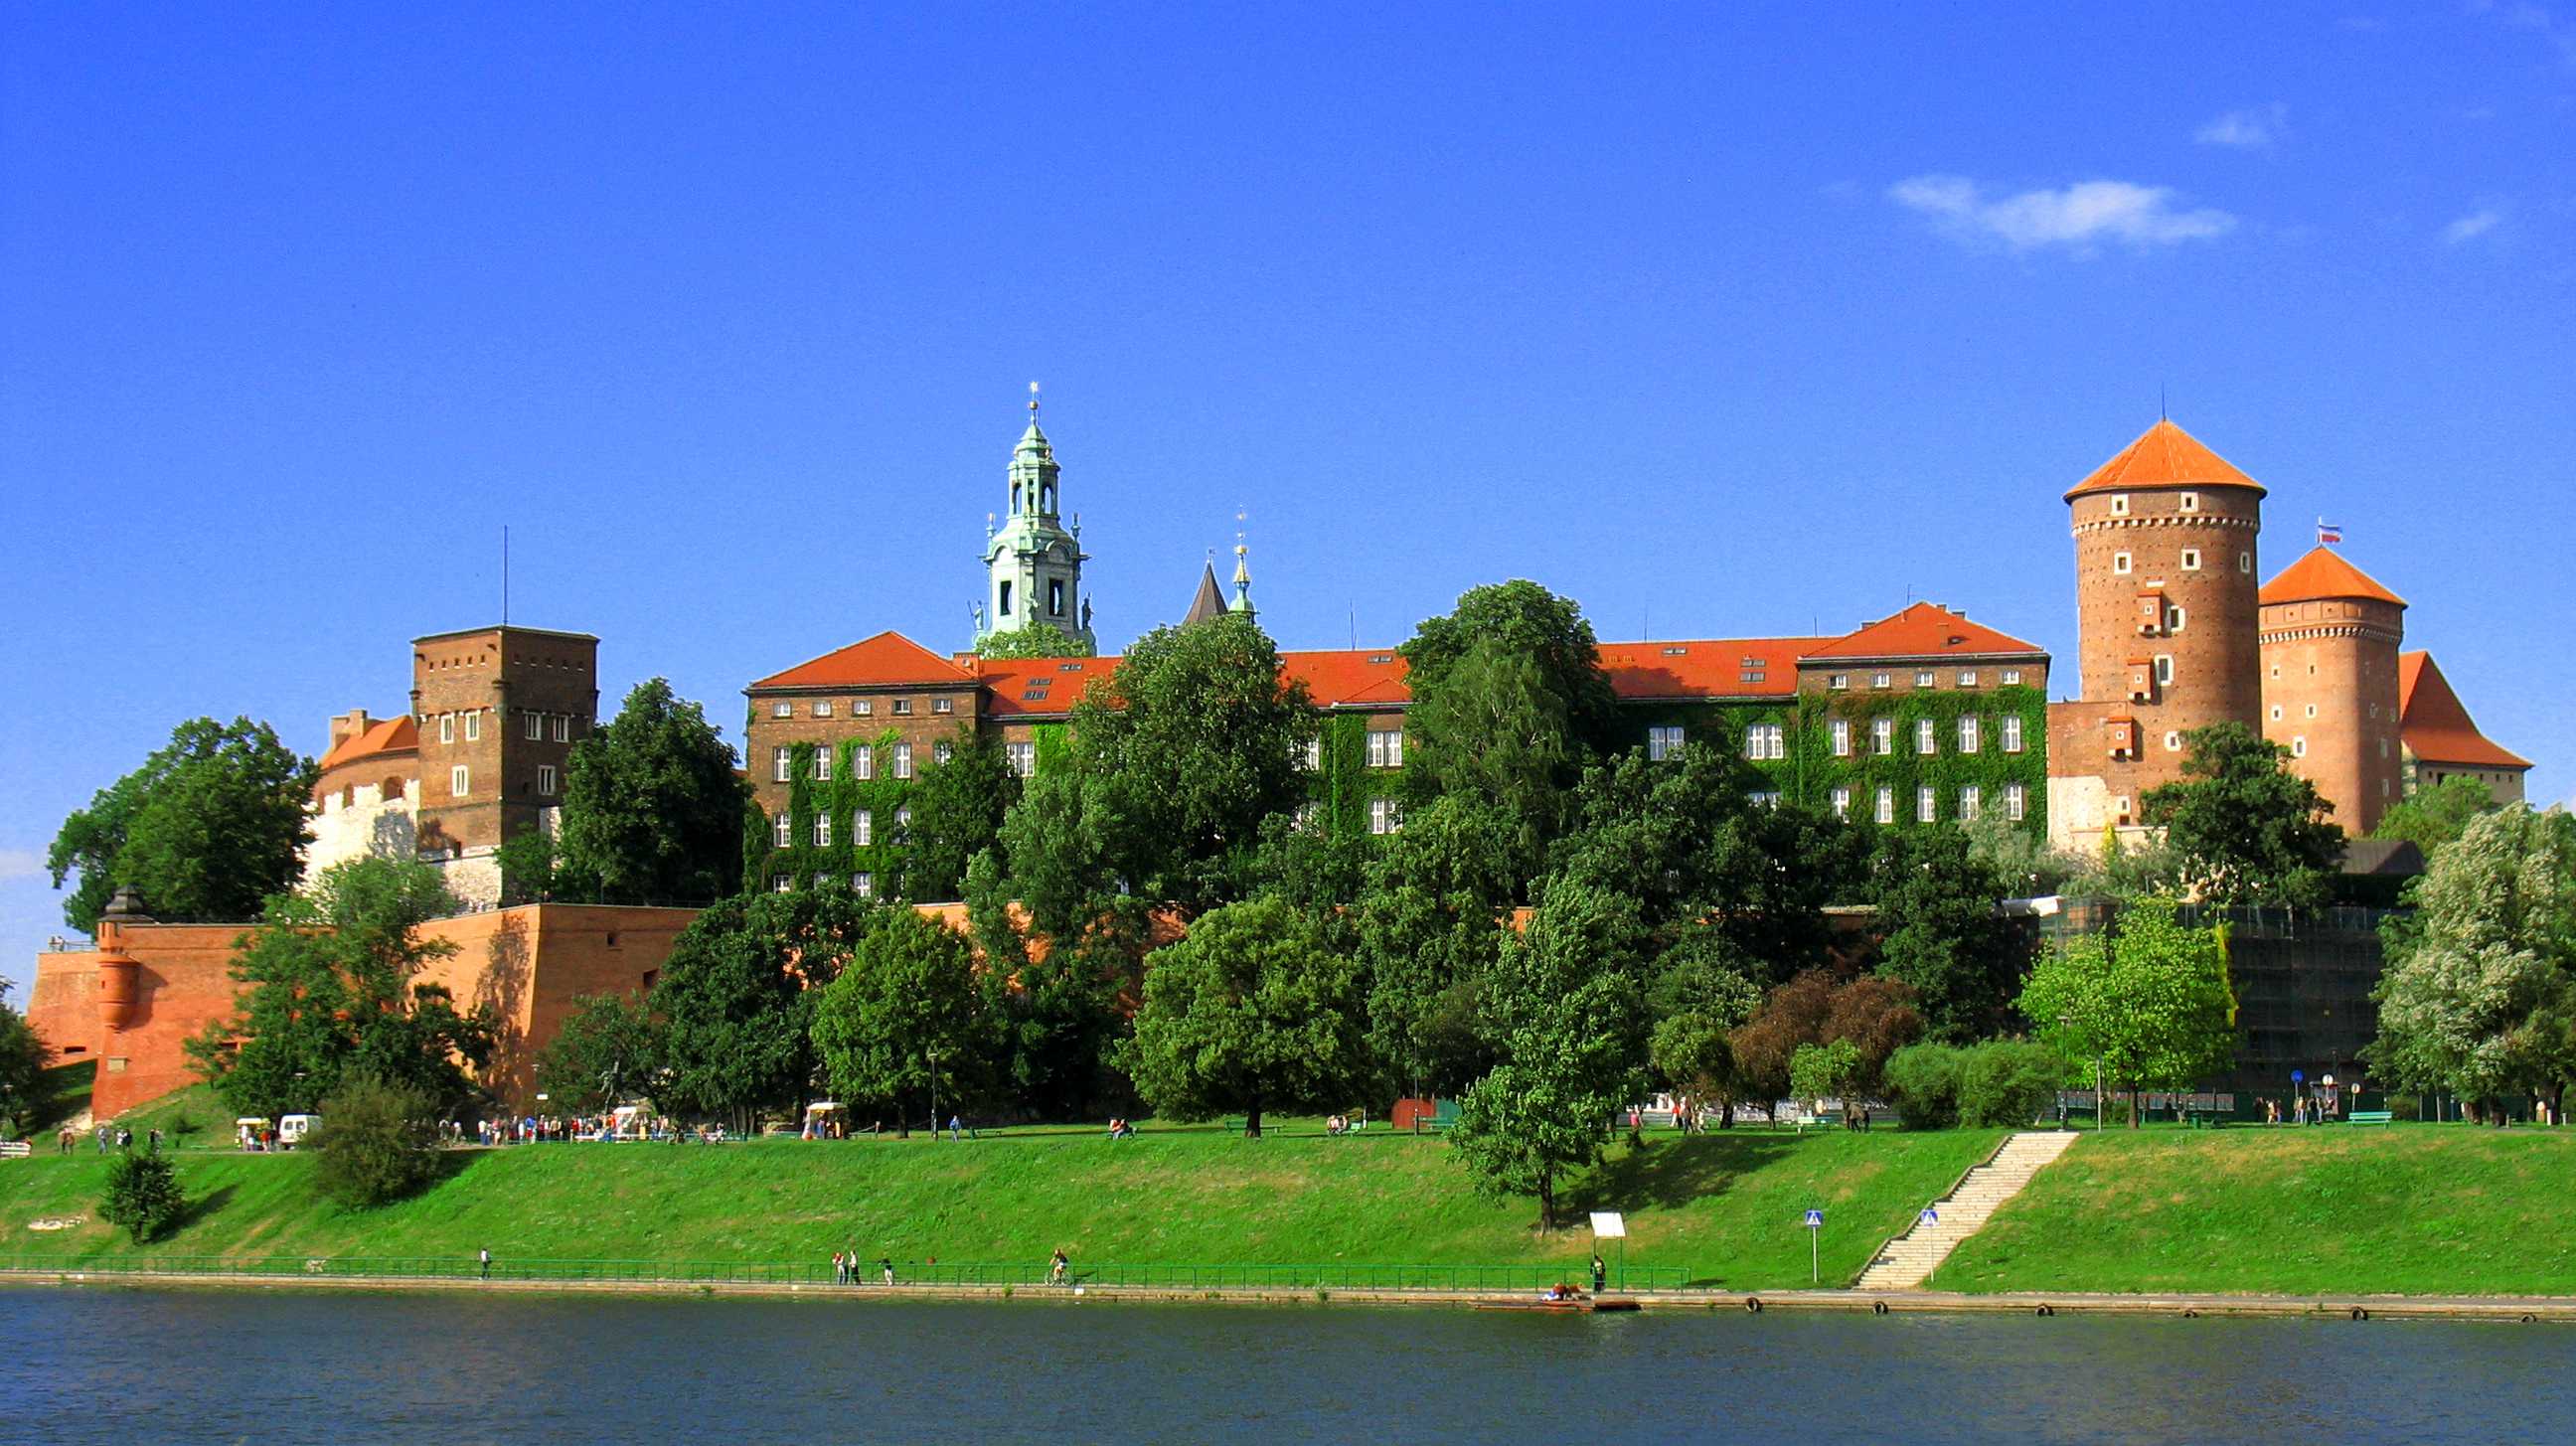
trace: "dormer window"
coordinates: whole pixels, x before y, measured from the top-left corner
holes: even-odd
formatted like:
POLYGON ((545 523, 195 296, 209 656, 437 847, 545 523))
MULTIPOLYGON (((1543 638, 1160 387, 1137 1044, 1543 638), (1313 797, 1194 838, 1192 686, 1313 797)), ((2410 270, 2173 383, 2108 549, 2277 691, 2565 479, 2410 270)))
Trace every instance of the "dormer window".
POLYGON ((2110 513, 2114 516, 2125 516, 2129 514, 2129 499, 2126 494, 2112 496, 2110 500, 2110 513))

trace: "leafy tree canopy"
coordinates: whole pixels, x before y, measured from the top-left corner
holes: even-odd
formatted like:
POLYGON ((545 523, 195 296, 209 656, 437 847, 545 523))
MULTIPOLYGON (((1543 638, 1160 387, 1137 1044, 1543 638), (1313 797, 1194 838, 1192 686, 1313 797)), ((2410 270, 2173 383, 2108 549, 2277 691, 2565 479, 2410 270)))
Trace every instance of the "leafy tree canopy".
POLYGON ((567 768, 554 886, 560 894, 585 894, 602 902, 668 904, 705 902, 731 895, 741 886, 743 817, 749 791, 737 773, 737 757, 696 703, 678 698, 666 680, 654 677, 631 690, 615 718, 574 747, 567 768))
POLYGON ((1020 795, 1020 782, 1011 772, 1001 740, 962 727, 953 740, 948 761, 930 763, 914 784, 906 801, 913 814, 897 895, 916 901, 949 901, 962 899, 968 866, 978 853, 999 847, 1003 822, 1020 795))
POLYGON ((811 1029, 813 995, 839 975, 877 905, 841 887, 825 887, 734 896, 704 910, 676 939, 646 1006, 662 1024, 657 1070, 649 1087, 656 1106, 673 1115, 722 1118, 747 1134, 762 1113, 800 1108, 817 1072, 811 1029))
POLYGON ((904 1119, 917 1107, 936 1129, 929 1098, 937 1091, 956 1105, 986 1082, 995 1040, 976 981, 972 948, 966 937, 906 906, 876 910, 859 935, 846 967, 814 999, 812 1028, 815 1047, 835 1097, 850 1102, 887 1102, 904 1119))
POLYGON ((641 998, 615 993, 578 998, 555 1037, 539 1052, 535 1064, 535 1083, 558 1107, 581 1114, 601 1110, 647 1092, 659 1069, 662 1028, 641 998))
POLYGON ((1497 869, 1512 882, 1513 899, 1523 898, 1544 864, 1547 850, 1573 817, 1573 788, 1590 751, 1575 736, 1568 702, 1530 654, 1508 651, 1492 638, 1477 638, 1455 663, 1433 675, 1427 687, 1418 673, 1410 681, 1414 701, 1406 716, 1407 749, 1404 788, 1416 810, 1442 799, 1473 800, 1490 825, 1487 830, 1497 869))
POLYGON ((2559 1094, 2576 1070, 2576 817, 2517 808, 2481 813, 2433 857, 2427 873, 2407 886, 2414 916, 2394 916, 2383 926, 2389 961, 2378 990, 2381 1037, 2371 1052, 2375 1064, 2405 1086, 2447 1090, 2483 1105, 2530 1089, 2559 1094))
POLYGON ((1870 886, 1881 940, 1878 972, 1913 986, 1932 1038, 1959 1044, 2008 1031, 2014 1021, 2012 1006, 2031 954, 2028 934, 1996 911, 2008 884, 1995 868, 1975 854, 1969 837, 1959 829, 1910 829, 1885 831, 1873 856, 1870 886))
POLYGON ((307 1145, 315 1152, 314 1180, 325 1195, 343 1206, 364 1209, 383 1205, 415 1194, 436 1177, 438 1165, 438 1103, 416 1087, 362 1076, 348 1079, 322 1104, 322 1124, 307 1145))
POLYGON ((13 1138, 36 1127, 46 1116, 55 1096, 53 1079, 46 1071, 53 1055, 21 1013, 7 1002, 8 982, 0 980, 0 1138, 13 1138))
POLYGON ((1279 899, 1259 899, 1220 908, 1196 920, 1187 937, 1152 954, 1133 1033, 1120 1053, 1141 1097, 1160 1114, 1188 1121, 1240 1109, 1249 1135, 1259 1135, 1265 1110, 1339 1106, 1366 1074, 1360 980, 1354 962, 1326 946, 1323 932, 1308 914, 1279 899))
POLYGON ((256 917, 265 899, 294 885, 301 872, 300 852, 311 839, 306 816, 317 774, 314 763, 282 745, 268 725, 237 717, 229 726, 199 717, 174 728, 170 743, 66 819, 48 853, 48 869, 57 889, 76 874, 78 881, 64 901, 64 919, 75 928, 92 932, 115 887, 134 887, 153 916, 165 920, 238 920, 256 917))
POLYGON ((423 923, 459 909, 434 866, 369 856, 330 867, 305 891, 272 897, 260 925, 239 940, 229 974, 241 986, 232 1016, 215 1020, 186 1047, 196 1066, 237 1114, 269 1116, 313 1111, 346 1081, 362 1075, 419 1089, 444 1113, 463 1106, 475 1089, 467 1070, 489 1061, 496 1023, 488 1009, 460 1010, 448 989, 417 979, 429 962, 455 953, 453 943, 421 937, 423 923))
POLYGON ((1469 589, 1449 614, 1423 619, 1412 638, 1398 649, 1408 662, 1408 686, 1417 700, 1439 694, 1451 672, 1482 642, 1492 655, 1526 657, 1536 665, 1539 686, 1563 705, 1576 744, 1597 754, 1609 751, 1621 734, 1617 699, 1599 662, 1597 638, 1577 603, 1529 580, 1516 580, 1469 589))
POLYGON ((1492 1042, 1478 1024, 1477 991, 1503 940, 1504 916, 1518 885, 1495 866, 1500 852, 1489 846, 1495 827, 1479 800, 1451 795, 1410 816, 1403 831, 1383 841, 1365 867, 1365 883, 1352 914, 1367 975, 1369 1029, 1373 1054, 1398 1089, 1413 1094, 1454 1092, 1490 1069, 1497 1058, 1492 1042))
POLYGON ((987 636, 976 647, 977 656, 987 659, 1033 659, 1095 656, 1095 646, 1065 632, 1051 623, 1032 621, 1017 628, 987 636))
POLYGON ((2110 1080, 2131 1092, 2131 1125, 2139 1122, 2135 1090, 2185 1088, 2225 1071, 2233 1059, 2236 1005, 2228 977, 2226 951, 2220 930, 2183 926, 2171 901, 2146 899, 2124 908, 2111 931, 2073 939, 2042 955, 2018 1000, 2019 1009, 2059 1058, 2098 1061, 2110 1080))
POLYGON ((186 1213, 186 1202, 171 1159, 158 1153, 122 1152, 110 1162, 101 1210, 102 1219, 127 1230, 135 1244, 147 1243, 175 1227, 186 1213))
POLYGON ((2383 815, 2370 836, 2376 839, 2413 841, 2430 858, 2438 849, 2459 837, 2474 819, 2501 807, 2490 788, 2474 778, 2455 776, 2413 792, 2383 815))
POLYGON ((1877 1090, 1888 1057, 1922 1035, 1923 1023, 1911 985, 1874 975, 1839 981, 1825 969, 1814 968, 1767 992, 1760 1009, 1729 1038, 1741 1080, 1751 1096, 1775 1101, 1788 1095, 1797 1048, 1849 1039, 1858 1050, 1858 1089, 1877 1090))
POLYGON ((2164 827, 2167 843, 2200 898, 2215 905, 2312 905, 2324 899, 2327 875, 2339 865, 2345 832, 2324 817, 2332 808, 2311 782, 2288 770, 2289 751, 2240 723, 2226 722, 2188 732, 2182 780, 2149 790, 2141 801, 2146 822, 2164 827))

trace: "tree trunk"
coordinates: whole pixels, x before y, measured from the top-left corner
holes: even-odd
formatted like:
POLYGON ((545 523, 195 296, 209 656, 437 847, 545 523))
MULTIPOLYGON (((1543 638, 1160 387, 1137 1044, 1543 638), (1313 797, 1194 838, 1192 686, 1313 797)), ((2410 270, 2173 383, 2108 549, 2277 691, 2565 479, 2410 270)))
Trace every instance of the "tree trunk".
POLYGON ((1259 1101, 1255 1100, 1248 1105, 1246 1111, 1246 1125, 1245 1132, 1246 1138, 1260 1138, 1262 1131, 1262 1109, 1259 1101))
POLYGON ((2140 1108, 2140 1093, 2133 1083, 2128 1092, 2128 1124, 2133 1130, 2141 1127, 2140 1108))
POLYGON ((1734 1122, 1734 1102, 1731 1097, 1721 1103, 1720 1129, 1731 1129, 1734 1122))
POLYGON ((1538 1184, 1538 1192, 1541 1209, 1540 1229, 1543 1234, 1553 1231, 1556 1217, 1553 1171, 1541 1174, 1538 1184))

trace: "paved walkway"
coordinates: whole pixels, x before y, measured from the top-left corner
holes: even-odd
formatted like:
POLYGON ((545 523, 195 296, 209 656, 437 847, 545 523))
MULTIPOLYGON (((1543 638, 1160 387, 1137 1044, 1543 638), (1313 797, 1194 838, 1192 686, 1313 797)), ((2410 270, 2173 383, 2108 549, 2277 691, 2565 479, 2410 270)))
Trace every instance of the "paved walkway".
POLYGON ((2010 1136, 1989 1161, 1970 1170, 1950 1196, 1936 1203, 1934 1222, 1918 1224, 1888 1244, 1859 1277, 1859 1288, 1866 1290, 1909 1290, 1922 1284, 1959 1243, 1978 1231, 2004 1202, 2020 1192, 2040 1169, 2057 1159, 2079 1136, 2065 1131, 2025 1131, 2010 1136))

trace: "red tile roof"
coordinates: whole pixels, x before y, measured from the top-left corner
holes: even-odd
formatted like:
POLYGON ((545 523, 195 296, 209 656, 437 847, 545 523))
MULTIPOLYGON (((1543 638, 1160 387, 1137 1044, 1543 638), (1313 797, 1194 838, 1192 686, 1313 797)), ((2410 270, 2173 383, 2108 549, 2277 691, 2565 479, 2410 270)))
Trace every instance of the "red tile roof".
POLYGON ((1306 683, 1313 701, 1320 706, 1364 706, 1375 704, 1401 708, 1411 700, 1406 680, 1409 669, 1406 660, 1391 647, 1377 649, 1298 651, 1282 653, 1283 673, 1306 683))
POLYGON ((1657 641, 1600 644, 1599 655, 1616 695, 1631 700, 1712 697, 1785 696, 1796 692, 1797 660, 1827 639, 1807 637, 1657 641))
POLYGON ((1984 656, 2038 656, 2044 651, 2038 646, 1977 623, 1938 604, 1916 603, 1895 615, 1873 622, 1845 636, 1820 642, 1807 656, 1821 658, 1984 656))
POLYGON ((343 739, 323 755, 318 764, 320 771, 327 772, 342 765, 382 756, 417 752, 418 736, 415 721, 408 714, 376 722, 362 732, 343 739))
POLYGON ((2089 492, 2184 486, 2234 486, 2250 488, 2260 497, 2266 489, 2169 420, 2161 420, 2065 494, 2067 500, 2089 492))
POLYGON ((969 672, 893 631, 889 630, 750 684, 751 689, 816 688, 911 684, 950 685, 972 682, 969 672))
POLYGON ((2262 586, 2257 600, 2264 605, 2328 599, 2361 599, 2381 601, 2404 608, 2405 602, 2325 545, 2320 544, 2262 586))
POLYGON ((985 687, 989 715, 1001 718, 1068 713, 1090 685, 1113 677, 1121 659, 1113 657, 969 660, 969 664, 985 687))
POLYGON ((2439 764, 2505 770, 2528 769, 2532 763, 2486 740, 2428 652, 2418 651, 2401 655, 2399 676, 2401 735, 2406 750, 2422 760, 2439 764))

